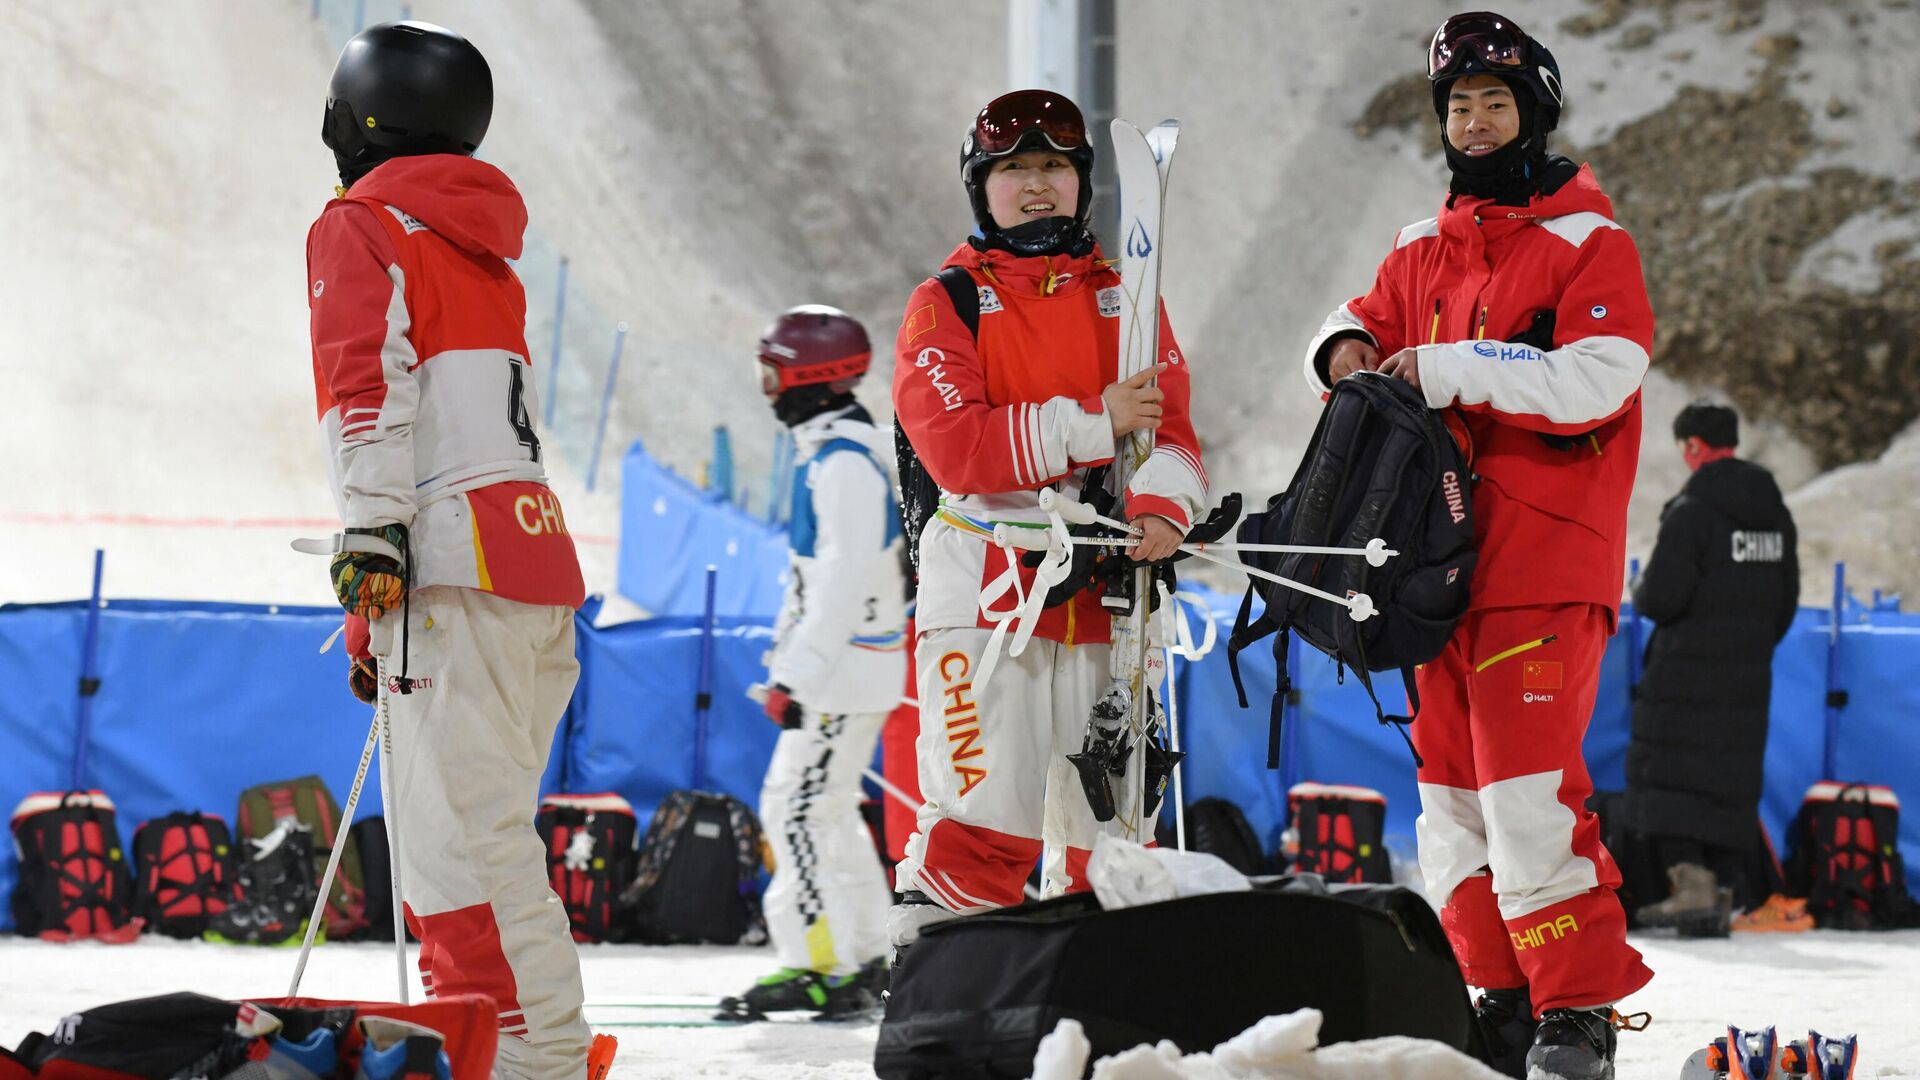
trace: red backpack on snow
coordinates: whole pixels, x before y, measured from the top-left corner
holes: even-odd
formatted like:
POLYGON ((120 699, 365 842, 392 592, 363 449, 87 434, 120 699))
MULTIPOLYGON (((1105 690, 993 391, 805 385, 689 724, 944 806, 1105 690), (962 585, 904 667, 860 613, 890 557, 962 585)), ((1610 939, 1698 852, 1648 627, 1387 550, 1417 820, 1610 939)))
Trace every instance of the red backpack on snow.
POLYGON ((152 928, 170 937, 199 938, 214 917, 224 912, 235 895, 236 886, 231 834, 223 818, 194 812, 178 811, 143 824, 135 831, 133 844, 136 869, 134 911, 152 928))
POLYGON ((20 861, 20 876, 11 899, 16 933, 57 942, 89 938, 115 943, 135 941, 144 923, 131 914, 132 880, 122 851, 112 802, 101 790, 31 793, 13 811, 11 827, 20 861))

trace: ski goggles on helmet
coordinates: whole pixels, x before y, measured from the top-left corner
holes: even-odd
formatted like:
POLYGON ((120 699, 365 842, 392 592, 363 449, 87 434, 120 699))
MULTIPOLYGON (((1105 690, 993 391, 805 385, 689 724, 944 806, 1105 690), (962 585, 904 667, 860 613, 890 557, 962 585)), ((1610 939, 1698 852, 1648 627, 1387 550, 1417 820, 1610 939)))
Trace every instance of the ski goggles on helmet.
POLYGON ((863 352, 830 360, 803 365, 780 353, 784 347, 769 342, 755 358, 763 394, 771 398, 798 387, 821 384, 838 384, 848 380, 856 380, 866 373, 871 363, 871 352, 863 352))
POLYGON ((1452 16, 1443 23, 1435 34, 1429 48, 1428 69, 1429 79, 1436 79, 1452 72, 1465 63, 1475 60, 1490 70, 1509 69, 1518 71, 1527 65, 1530 38, 1506 17, 1490 12, 1470 12, 1452 16))
POLYGON ((1037 133, 1056 151, 1069 151, 1087 147, 1088 141, 1084 119, 1076 105, 1064 96, 1051 91, 1034 89, 1011 92, 995 99, 979 112, 972 133, 975 152, 997 157, 1015 151, 1024 140, 1037 133))

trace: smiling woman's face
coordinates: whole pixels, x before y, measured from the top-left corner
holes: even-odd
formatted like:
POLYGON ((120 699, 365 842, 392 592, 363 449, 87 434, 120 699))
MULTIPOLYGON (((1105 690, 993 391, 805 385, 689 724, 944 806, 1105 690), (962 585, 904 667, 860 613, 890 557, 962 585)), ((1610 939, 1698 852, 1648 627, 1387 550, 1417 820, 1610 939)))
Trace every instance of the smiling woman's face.
POLYGON ((1477 157, 1492 153, 1511 142, 1519 135, 1520 116, 1512 91, 1505 82, 1493 75, 1475 74, 1456 79, 1449 88, 1446 136, 1454 148, 1470 157, 1477 157))
POLYGON ((1079 176, 1071 161, 1062 152, 1046 150, 1020 152, 991 165, 985 184, 988 209, 996 225, 1007 230, 1026 222, 1053 216, 1072 216, 1078 207, 1079 176))

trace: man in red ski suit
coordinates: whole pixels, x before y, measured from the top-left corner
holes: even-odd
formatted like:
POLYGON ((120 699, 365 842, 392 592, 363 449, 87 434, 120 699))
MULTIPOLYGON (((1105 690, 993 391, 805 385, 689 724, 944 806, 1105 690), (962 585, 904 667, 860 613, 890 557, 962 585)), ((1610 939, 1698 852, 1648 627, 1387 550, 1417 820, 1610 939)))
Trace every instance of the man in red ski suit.
POLYGON ((324 137, 338 159, 344 188, 311 226, 307 249, 313 372, 333 487, 346 530, 330 570, 348 617, 351 686, 367 702, 384 694, 393 740, 390 819, 401 825, 394 852, 408 925, 421 940, 419 967, 428 994, 485 993, 498 1005, 500 1036, 494 1075, 533 1080, 581 1080, 590 1046, 578 959, 566 913, 546 880, 545 849, 533 826, 539 780, 578 674, 572 618, 583 597, 581 574, 558 500, 548 488, 533 419, 539 412, 525 335, 524 290, 506 260, 519 256, 527 216, 520 195, 499 169, 469 157, 485 132, 492 102, 486 61, 464 38, 428 23, 388 23, 369 28, 348 43, 332 78, 324 137))
MULTIPOLYGON (((978 298, 978 333, 965 326, 940 279, 924 281, 911 296, 897 339, 893 397, 898 418, 922 465, 941 490, 940 507, 913 541, 919 545, 917 681, 921 709, 920 782, 925 801, 896 877, 904 898, 891 928, 896 946, 909 945, 919 926, 950 913, 973 913, 1022 902, 1024 884, 1044 850, 1043 892, 1086 890, 1086 859, 1099 832, 1123 833, 1126 815, 1098 823, 1067 755, 1082 750, 1092 706, 1109 683, 1110 617, 1090 590, 1046 608, 1021 656, 1002 655, 988 685, 975 686, 993 625, 980 611, 981 588, 1007 571, 1009 554, 991 540, 995 523, 1044 523, 1038 493, 1049 486, 1081 498, 1089 469, 1113 459, 1116 436, 1141 427, 1156 429, 1156 449, 1130 480, 1123 511, 1145 533, 1139 552, 1150 559, 1169 556, 1205 502, 1205 478, 1188 411, 1189 371, 1163 313, 1159 326, 1160 364, 1133 380, 1118 381, 1119 280, 1085 229, 1092 153, 1073 103, 1048 91, 1021 91, 991 102, 971 133, 962 169, 982 232, 947 257, 978 298)), ((1034 569, 1020 566, 1025 590, 1033 589, 1034 569)))
POLYGON ((1430 70, 1454 183, 1440 214, 1401 229, 1370 290, 1335 309, 1306 351, 1306 380, 1319 393, 1354 370, 1376 370, 1413 382, 1433 408, 1444 409, 1470 460, 1479 561, 1466 614, 1444 653, 1416 673, 1421 710, 1411 732, 1421 757, 1419 842, 1422 871, 1469 983, 1491 992, 1481 1002, 1482 1025, 1505 1047, 1503 1067, 1515 1075, 1612 1076, 1614 1002, 1643 986, 1652 975, 1625 940, 1626 922, 1614 892, 1621 878, 1584 803, 1592 788, 1581 752, 1605 644, 1614 628, 1624 577, 1626 512, 1639 454, 1642 380, 1649 363, 1654 324, 1636 249, 1589 170, 1545 153, 1545 138, 1558 114, 1561 84, 1550 54, 1498 15, 1477 13, 1448 20, 1435 39, 1430 70))

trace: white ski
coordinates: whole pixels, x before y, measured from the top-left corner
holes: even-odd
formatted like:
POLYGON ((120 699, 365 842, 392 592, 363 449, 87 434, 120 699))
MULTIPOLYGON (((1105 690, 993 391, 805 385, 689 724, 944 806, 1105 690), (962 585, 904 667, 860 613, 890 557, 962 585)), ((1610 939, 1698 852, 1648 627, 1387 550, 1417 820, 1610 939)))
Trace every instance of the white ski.
MULTIPOLYGON (((1158 340, 1163 214, 1167 177, 1180 129, 1178 120, 1164 120, 1147 134, 1126 120, 1115 119, 1110 126, 1119 188, 1119 230, 1122 258, 1120 262, 1122 301, 1119 317, 1119 379, 1123 381, 1154 365, 1160 358, 1158 340)), ((1144 568, 1134 571, 1133 608, 1125 619, 1116 621, 1109 667, 1117 688, 1125 687, 1129 704, 1127 732, 1134 744, 1130 768, 1136 779, 1129 786, 1130 804, 1119 811, 1136 841, 1144 826, 1145 745, 1151 713, 1151 690, 1148 615, 1152 594, 1151 571, 1144 568)), ((1129 434, 1117 450, 1112 479, 1122 498, 1132 477, 1153 451, 1154 439, 1150 429, 1129 434)))

